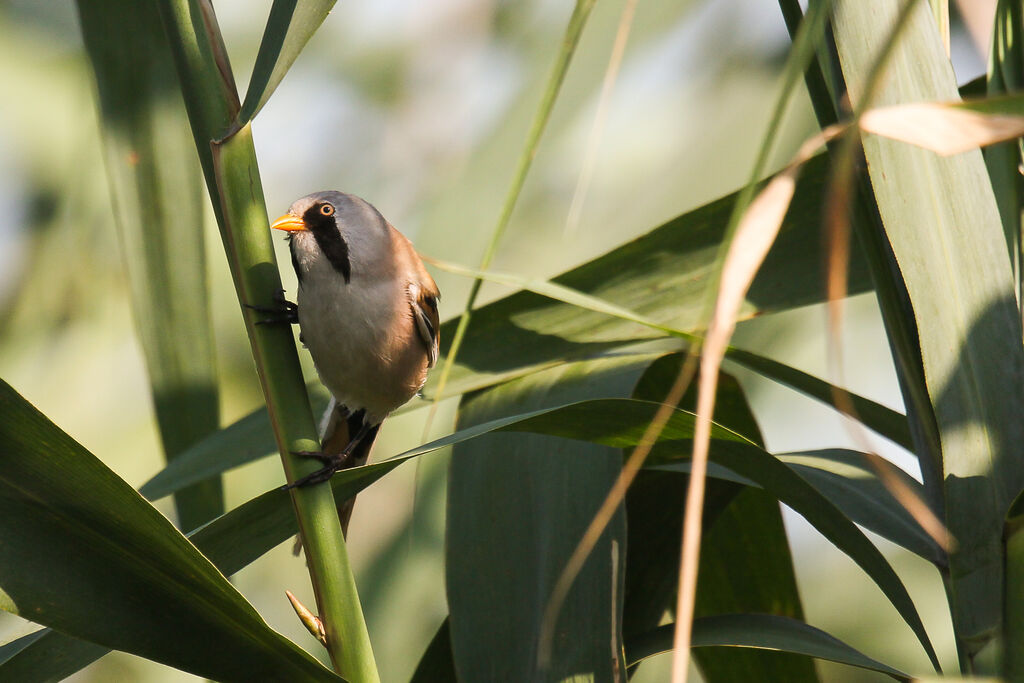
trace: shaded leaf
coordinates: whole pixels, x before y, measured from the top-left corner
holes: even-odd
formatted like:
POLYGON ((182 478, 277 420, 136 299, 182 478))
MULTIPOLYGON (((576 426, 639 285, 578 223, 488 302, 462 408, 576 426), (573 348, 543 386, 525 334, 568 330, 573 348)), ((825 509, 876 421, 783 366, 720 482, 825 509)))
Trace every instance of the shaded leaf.
MULTIPOLYGON (((657 627, 665 614, 674 605, 678 572, 678 562, 681 533, 681 512, 688 482, 688 474, 674 471, 647 470, 639 472, 626 497, 627 550, 623 621, 623 637, 628 641, 657 627)), ((718 478, 709 480, 703 519, 706 526, 710 526, 743 489, 743 484, 718 478)))
MULTIPOLYGON (((575 578, 551 625, 546 622, 548 604, 566 564, 619 473, 623 456, 617 448, 535 434, 491 434, 454 447, 449 478, 446 544, 446 578, 453 658, 459 678, 467 680, 560 680, 571 675, 589 675, 607 681, 623 670, 620 627, 625 557, 625 517, 620 507, 575 578), (553 632, 549 661, 545 661, 543 632, 553 632), (511 572, 509 557, 516 558, 511 572)), ((478 424, 499 416, 557 405, 581 396, 628 395, 645 369, 657 356, 628 356, 564 365, 463 398, 458 426, 478 424)))
POLYGON ((457 680, 451 648, 450 630, 449 621, 447 616, 437 631, 420 660, 412 677, 410 683, 453 683, 457 680))
MULTIPOLYGON (((182 104, 170 51, 155 3, 127 0, 77 2, 84 42, 96 78, 107 170, 132 301, 133 315, 144 354, 165 457, 171 461, 195 442, 219 428, 219 403, 207 287, 201 171, 191 146, 189 123, 182 104)), ((181 528, 191 530, 224 512, 222 483, 216 477, 179 492, 175 500, 181 528)))
MULTIPOLYGON (((698 587, 694 616, 698 618, 730 612, 757 612, 803 620, 803 614, 789 544, 778 503, 772 495, 760 489, 747 488, 719 516, 707 533, 701 549, 698 587)), ((699 649, 693 653, 706 682, 740 681, 773 683, 777 681, 818 681, 812 661, 790 654, 768 654, 751 650, 734 652, 699 649)))
MULTIPOLYGON (((901 581, 881 554, 855 525, 810 485, 777 459, 736 435, 734 439, 716 439, 710 454, 711 460, 754 482, 802 515, 820 532, 868 573, 912 629, 931 659, 936 660, 935 654, 916 609, 901 581)), ((505 428, 533 430, 543 423, 546 433, 622 446, 638 439, 637 428, 648 423, 653 411, 642 402, 605 399, 566 406, 559 411, 563 423, 548 422, 548 415, 540 414, 505 428), (577 409, 586 414, 574 414, 577 409), (645 419, 639 413, 648 413, 645 419)), ((653 448, 652 457, 665 461, 689 456, 689 439, 693 438, 694 424, 692 415, 678 410, 663 430, 662 440, 653 448)))
MULTIPOLYGON (((805 655, 887 674, 898 680, 909 681, 909 676, 893 668, 870 658, 825 632, 795 619, 771 615, 755 614, 730 614, 702 617, 694 620, 692 647, 742 647, 773 650, 805 655)), ((627 659, 631 668, 647 657, 671 650, 674 626, 666 625, 627 644, 627 659)))
POLYGON ((0 460, 0 543, 4 547, 5 561, 0 567, 0 608, 104 646, 119 649, 218 680, 339 680, 305 652, 269 628, 255 610, 171 524, 112 472, 38 412, 5 383, 0 383, 0 442, 5 450, 0 460))
MULTIPOLYGON (((803 618, 791 557, 778 503, 764 491, 748 488, 721 478, 707 479, 702 519, 706 541, 702 544, 700 582, 696 607, 698 615, 743 611, 769 612, 803 618)), ((667 611, 674 611, 682 530, 682 511, 689 479, 681 473, 642 471, 627 494, 627 519, 628 531, 625 604, 623 631, 625 639, 655 629, 667 611)), ((799 657, 766 655, 755 651, 725 652, 707 649, 693 653, 705 681, 816 680, 814 667, 799 657)), ((721 375, 713 419, 763 446, 762 436, 740 385, 732 377, 721 375)), ((679 373, 684 356, 677 354, 660 358, 650 366, 633 391, 633 399, 662 401, 679 373)), ((691 386, 678 405, 691 411, 695 404, 695 388, 691 386)), ((728 471, 713 465, 712 477, 723 477, 728 471)))
MULTIPOLYGON (((846 449, 825 449, 821 450, 777 454, 778 459, 786 463, 840 509, 851 520, 931 562, 944 561, 945 554, 902 505, 897 502, 879 479, 876 472, 864 454, 846 449)), ((921 484, 897 468, 890 466, 891 476, 896 477, 919 497, 924 496, 921 484)))

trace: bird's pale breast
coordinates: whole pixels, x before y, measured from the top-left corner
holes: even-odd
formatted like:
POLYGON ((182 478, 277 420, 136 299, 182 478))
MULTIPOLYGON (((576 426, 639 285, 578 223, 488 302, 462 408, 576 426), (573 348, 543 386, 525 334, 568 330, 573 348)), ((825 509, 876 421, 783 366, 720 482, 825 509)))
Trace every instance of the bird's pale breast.
POLYGON ((336 277, 316 277, 310 272, 300 284, 297 301, 303 342, 309 350, 322 382, 341 404, 353 411, 366 408, 368 421, 379 422, 390 412, 408 401, 424 384, 427 368, 427 355, 423 342, 418 338, 410 305, 407 283, 391 278, 354 277, 348 285, 336 277))

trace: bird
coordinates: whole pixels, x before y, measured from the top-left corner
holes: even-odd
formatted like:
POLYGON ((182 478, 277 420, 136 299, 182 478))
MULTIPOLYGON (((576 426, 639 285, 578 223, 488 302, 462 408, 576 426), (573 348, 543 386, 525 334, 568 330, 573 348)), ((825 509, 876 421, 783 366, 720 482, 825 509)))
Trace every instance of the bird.
MULTIPOLYGON (((324 466, 286 486, 292 488, 325 482, 339 469, 365 464, 383 419, 422 390, 429 369, 437 362, 439 345, 438 288, 410 241, 384 218, 372 204, 356 196, 337 191, 319 191, 296 200, 285 214, 269 225, 272 229, 286 231, 292 263, 299 284, 294 305, 277 294, 279 319, 299 323, 300 339, 309 352, 320 379, 332 397, 321 424, 321 451, 297 453, 318 458, 324 466)), ((351 507, 346 512, 339 508, 346 529, 351 507)))

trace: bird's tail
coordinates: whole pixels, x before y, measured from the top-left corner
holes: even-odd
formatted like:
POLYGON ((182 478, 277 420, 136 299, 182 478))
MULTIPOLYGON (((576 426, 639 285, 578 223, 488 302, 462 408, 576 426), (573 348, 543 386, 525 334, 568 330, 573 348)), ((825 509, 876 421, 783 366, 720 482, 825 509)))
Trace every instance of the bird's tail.
MULTIPOLYGON (((332 399, 325 414, 321 427, 321 443, 323 453, 340 453, 363 426, 365 412, 361 410, 351 413, 332 399)), ((360 466, 366 464, 372 446, 380 426, 376 424, 351 452, 346 468, 360 466)), ((355 501, 355 496, 338 502, 337 509, 343 532, 346 536, 355 501)))

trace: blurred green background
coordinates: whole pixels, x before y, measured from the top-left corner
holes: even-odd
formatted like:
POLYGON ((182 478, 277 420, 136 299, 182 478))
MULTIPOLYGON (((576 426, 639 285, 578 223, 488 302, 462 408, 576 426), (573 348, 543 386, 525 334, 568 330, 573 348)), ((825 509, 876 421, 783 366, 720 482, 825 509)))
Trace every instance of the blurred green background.
MULTIPOLYGON (((282 213, 295 198, 319 189, 342 189, 369 199, 427 255, 475 266, 493 227, 545 76, 552 62, 572 3, 554 0, 338 3, 253 126, 269 211, 282 213)), ((70 0, 0 2, 0 306, 0 376, 135 487, 162 468, 159 443, 142 358, 136 340, 102 159, 92 77, 81 44, 74 5, 70 0)), ((588 147, 603 79, 624 0, 597 3, 494 268, 549 277, 744 183, 763 131, 789 38, 773 0, 641 0, 595 156, 595 164, 578 225, 567 227, 567 216, 588 147)), ((442 564, 445 456, 440 454, 398 470, 360 495, 351 527, 350 548, 383 681, 405 681, 446 612, 442 564)), ((787 516, 808 621, 879 659, 911 671, 928 665, 908 630, 865 576, 793 514, 787 516)), ((224 424, 230 423, 263 403, 217 232, 211 216, 206 229, 224 424)), ((852 444, 837 416, 810 401, 736 373, 746 385, 771 450, 852 444)), ((847 305, 843 379, 851 389, 898 408, 901 403, 877 311, 870 294, 847 305)), ((306 570, 287 543, 236 575, 235 583, 272 626, 313 651, 320 651, 283 599, 286 587, 312 605, 306 570)), ((828 377, 821 309, 809 308, 742 324, 735 343, 828 377)), ((215 5, 242 92, 263 31, 270 0, 219 0, 215 5)), ((942 585, 924 561, 901 555, 881 541, 909 586, 939 651, 953 651, 942 585)), ((76 681, 182 681, 190 675, 115 652, 74 677, 76 681)), ((279 460, 271 457, 225 476, 229 508, 283 482, 279 460)), ((426 415, 421 409, 387 421, 374 451, 377 459, 420 443, 426 415)), ((781 165, 815 126, 802 92, 790 111, 773 166, 781 165)), ((961 82, 981 73, 985 63, 957 23, 953 55, 961 82)), ((438 271, 443 319, 460 312, 470 282, 438 271)), ((0 643, 36 628, 4 613, 0 618, 0 643)), ((866 680, 866 673, 823 666, 824 680, 866 680)), ((663 680, 667 657, 644 664, 643 680, 663 680)), ((434 436, 451 431, 451 405, 433 424, 434 436)), ((295 279, 280 241, 285 287, 294 293, 295 279)), ((508 291, 485 284, 483 302, 508 291)), ((892 444, 877 445, 899 463, 902 455, 892 444)), ((157 506, 173 515, 168 498, 157 506)))

